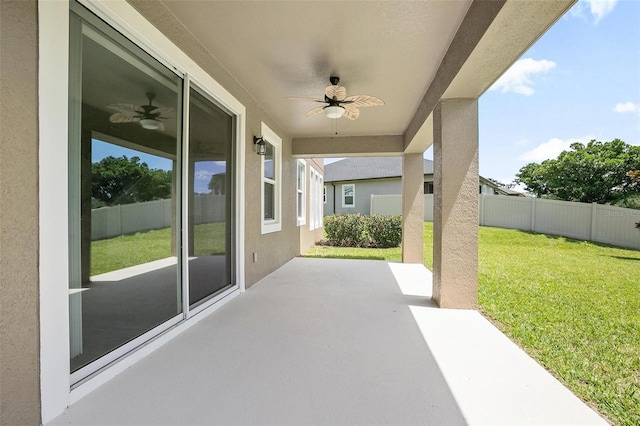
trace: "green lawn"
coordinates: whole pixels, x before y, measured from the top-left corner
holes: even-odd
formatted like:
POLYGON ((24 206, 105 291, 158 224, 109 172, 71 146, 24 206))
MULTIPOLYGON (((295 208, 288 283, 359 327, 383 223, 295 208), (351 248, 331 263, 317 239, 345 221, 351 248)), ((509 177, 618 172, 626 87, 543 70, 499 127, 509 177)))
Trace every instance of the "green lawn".
MULTIPOLYGON (((165 228, 129 234, 103 240, 91 241, 91 276, 112 271, 135 265, 165 258, 171 256, 171 228, 165 228)), ((225 223, 211 223, 207 224, 195 225, 194 238, 194 256, 201 256, 215 254, 221 254, 225 252, 225 223)))
MULTIPOLYGON (((623 249, 560 237, 498 228, 479 227, 479 302, 481 310, 506 334, 586 402, 595 407, 613 422, 620 425, 640 425, 640 251, 623 249)), ((398 261, 401 257, 400 249, 359 249, 316 247, 306 254, 312 257, 344 257, 398 261)), ((432 267, 432 223, 425 223, 425 265, 432 267)))

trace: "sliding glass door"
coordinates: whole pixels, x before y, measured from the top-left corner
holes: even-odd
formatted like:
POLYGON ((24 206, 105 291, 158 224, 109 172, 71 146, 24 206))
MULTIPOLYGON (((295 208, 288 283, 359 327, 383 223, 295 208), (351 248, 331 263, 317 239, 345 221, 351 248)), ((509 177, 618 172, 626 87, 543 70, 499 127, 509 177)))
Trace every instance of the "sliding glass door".
POLYGON ((189 305, 194 306, 218 293, 232 284, 232 214, 233 197, 232 184, 234 171, 232 157, 233 121, 231 116, 194 88, 190 89, 189 104, 188 198, 189 207, 187 241, 189 277, 189 305))
POLYGON ((234 178, 233 156, 234 118, 201 90, 186 86, 185 77, 174 72, 75 3, 70 18, 69 180, 70 190, 70 283, 69 287, 70 361, 73 382, 85 377, 189 316, 190 309, 205 304, 225 290, 234 286, 233 252, 234 178))

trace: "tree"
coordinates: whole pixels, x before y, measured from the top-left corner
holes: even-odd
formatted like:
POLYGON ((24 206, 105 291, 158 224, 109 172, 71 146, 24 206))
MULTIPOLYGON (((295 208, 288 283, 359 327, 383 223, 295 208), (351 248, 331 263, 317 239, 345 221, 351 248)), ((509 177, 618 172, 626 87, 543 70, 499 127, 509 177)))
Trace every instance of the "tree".
POLYGON ((516 182, 524 184, 527 190, 539 197, 579 202, 609 204, 618 204, 627 207, 640 208, 640 185, 632 171, 640 170, 640 146, 632 146, 618 139, 609 142, 591 141, 586 145, 577 142, 572 144, 570 150, 562 152, 556 159, 546 160, 541 163, 530 163, 521 168, 517 176, 516 182))
POLYGON ((123 155, 117 158, 112 156, 106 157, 96 163, 92 163, 92 201, 93 207, 105 205, 128 204, 138 202, 170 198, 172 185, 172 172, 159 169, 150 169, 146 163, 140 162, 140 158, 135 156, 130 159, 123 155))
POLYGON ((509 189, 515 188, 514 187, 517 185, 514 183, 505 184, 493 178, 487 178, 487 180, 499 187, 509 189))
POLYGON ((226 173, 218 173, 213 175, 212 174, 210 181, 208 185, 208 189, 211 190, 211 194, 218 195, 224 195, 226 191, 225 192, 226 186, 226 173))

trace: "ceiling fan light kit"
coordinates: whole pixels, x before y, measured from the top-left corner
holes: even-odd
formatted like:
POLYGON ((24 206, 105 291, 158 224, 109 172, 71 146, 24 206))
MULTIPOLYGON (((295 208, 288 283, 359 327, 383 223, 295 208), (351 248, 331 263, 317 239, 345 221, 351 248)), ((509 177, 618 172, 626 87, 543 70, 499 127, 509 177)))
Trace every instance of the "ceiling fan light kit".
POLYGON ((340 106, 328 106, 324 108, 325 113, 327 118, 332 119, 336 119, 341 118, 344 114, 346 109, 340 106))
POLYGON ((139 122, 141 126, 145 129, 153 130, 157 130, 160 126, 160 122, 158 120, 152 119, 140 119, 139 122))
POLYGON ((110 123, 124 123, 139 122, 144 129, 153 130, 165 130, 165 126, 161 120, 167 119, 167 115, 173 112, 173 108, 156 106, 152 104, 153 100, 156 95, 152 92, 147 92, 146 96, 149 102, 147 105, 137 105, 125 103, 117 103, 108 105, 106 107, 116 112, 109 117, 110 123))
POLYGON ((289 99, 314 102, 328 104, 325 106, 317 107, 307 112, 304 117, 309 117, 324 112, 327 118, 332 119, 337 119, 343 117, 353 120, 358 119, 360 112, 359 107, 379 106, 384 105, 384 101, 376 97, 368 95, 357 95, 347 96, 346 88, 338 85, 340 79, 336 76, 330 76, 331 85, 325 88, 324 99, 306 98, 291 98, 289 99))

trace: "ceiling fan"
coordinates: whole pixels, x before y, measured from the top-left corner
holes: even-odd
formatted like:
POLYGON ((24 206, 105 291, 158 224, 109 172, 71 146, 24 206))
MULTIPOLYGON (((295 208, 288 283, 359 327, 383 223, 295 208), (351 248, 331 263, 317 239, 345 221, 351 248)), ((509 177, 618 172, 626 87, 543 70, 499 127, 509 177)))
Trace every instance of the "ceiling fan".
POLYGON ((306 113, 304 117, 309 117, 324 112, 328 118, 335 119, 345 117, 351 120, 357 119, 360 113, 358 108, 363 107, 376 106, 385 105, 381 99, 368 95, 359 95, 347 96, 346 88, 338 85, 340 79, 336 76, 330 76, 331 85, 326 88, 323 100, 319 99, 294 97, 288 99, 325 103, 328 105, 315 108, 306 113))
POLYGON ((160 120, 168 118, 164 116, 174 110, 170 107, 161 107, 152 105, 152 102, 156 95, 152 92, 147 92, 146 96, 149 101, 149 105, 138 105, 123 103, 115 103, 106 106, 116 112, 109 117, 110 123, 120 123, 139 122, 143 128, 153 130, 165 130, 164 123, 160 120))

